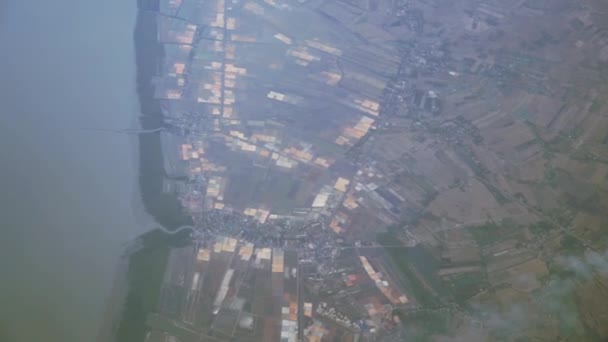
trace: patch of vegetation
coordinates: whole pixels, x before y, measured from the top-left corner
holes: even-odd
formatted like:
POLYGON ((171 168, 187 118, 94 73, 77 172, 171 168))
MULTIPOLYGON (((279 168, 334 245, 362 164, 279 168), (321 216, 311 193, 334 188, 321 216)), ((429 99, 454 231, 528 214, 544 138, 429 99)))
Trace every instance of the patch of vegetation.
POLYGON ((528 226, 529 231, 533 234, 538 236, 543 235, 548 233, 556 228, 554 224, 545 220, 534 223, 528 226))
POLYGON ((556 168, 551 167, 547 167, 544 172, 544 182, 551 187, 553 187, 557 186, 559 174, 556 168))
MULTIPOLYGON (((563 264, 558 262, 552 262, 548 264, 550 273, 550 277, 544 284, 543 288, 537 292, 536 298, 541 306, 545 309, 546 313, 555 317, 559 320, 559 332, 562 340, 573 341, 604 341, 593 326, 589 326, 587 321, 582 316, 582 312, 586 309, 584 304, 581 300, 582 291, 590 291, 579 286, 589 281, 593 282, 594 280, 585 280, 576 271, 573 267, 567 267, 563 264)), ((573 237, 567 236, 562 239, 562 246, 568 248, 562 251, 562 254, 574 253, 576 258, 580 258, 584 250, 581 244, 573 237)), ((600 299, 596 305, 602 305, 600 299)))
POLYGON ((600 163, 608 165, 608 159, 602 157, 594 153, 587 148, 587 146, 583 145, 577 150, 570 155, 571 159, 586 162, 600 163))
POLYGON ((577 139, 581 137, 584 132, 584 129, 582 125, 576 125, 576 126, 569 130, 565 132, 565 134, 568 138, 573 139, 577 139))
POLYGON ((394 313, 396 313, 406 327, 408 340, 415 341, 433 341, 433 335, 447 334, 450 331, 451 317, 449 313, 434 311, 424 311, 413 313, 409 313, 398 310, 394 313))
POLYGON ((169 235, 159 230, 148 233, 142 237, 143 248, 131 255, 129 261, 128 281, 129 285, 126 301, 116 335, 116 342, 124 342, 143 341, 146 333, 146 320, 148 315, 158 309, 158 302, 164 274, 171 248, 185 245, 190 242, 189 231, 183 231, 174 235, 169 235))
POLYGON ((559 323, 560 331, 560 335, 565 336, 579 335, 584 332, 584 328, 581 323, 579 317, 577 301, 574 294, 570 294, 560 298, 560 308, 556 311, 560 324, 559 323))
POLYGON ((534 123, 529 121, 525 121, 525 123, 528 127, 535 138, 535 140, 543 150, 544 156, 547 158, 551 158, 551 157, 555 151, 551 144, 548 143, 542 138, 538 128, 536 124, 534 123))
POLYGON ((454 177, 453 183, 449 185, 449 189, 453 189, 458 188, 459 190, 464 192, 465 191, 466 183, 464 180, 458 177, 456 177, 455 179, 454 177))
POLYGON ((585 247, 579 240, 574 237, 570 235, 566 235, 561 238, 560 243, 561 250, 559 251, 565 254, 573 254, 578 255, 583 253, 585 249, 585 247))
POLYGON ((592 194, 584 198, 581 198, 570 195, 567 195, 567 202, 568 206, 569 206, 577 211, 580 211, 594 215, 602 216, 605 215, 605 206, 608 201, 600 192, 594 191, 592 194))
POLYGON ((496 187, 491 184, 487 183, 484 182, 484 185, 493 196, 498 204, 503 205, 511 201, 496 187))
POLYGON ((492 244, 499 241, 502 235, 499 231, 501 227, 492 222, 483 225, 467 227, 467 230, 472 234, 473 238, 479 246, 483 246, 492 244))
POLYGON ((484 179, 490 175, 490 171, 480 162, 472 151, 466 146, 462 144, 458 144, 454 146, 454 150, 460 159, 467 164, 472 171, 480 178, 484 179))
MULTIPOLYGON (((386 252, 392 261, 397 271, 403 274, 403 277, 406 282, 407 290, 411 291, 418 304, 422 306, 431 306, 439 304, 442 300, 428 289, 425 286, 419 278, 416 271, 414 261, 410 254, 407 246, 402 248, 394 248, 396 247, 385 248, 386 252)), ((394 234, 389 232, 390 233, 381 233, 378 237, 378 243, 385 246, 394 246, 397 240, 394 234)))
POLYGON ((412 155, 408 153, 404 153, 401 157, 401 158, 406 166, 407 164, 409 167, 413 167, 416 166, 417 162, 416 158, 412 155))
POLYGON ((537 144, 537 141, 534 139, 523 143, 516 146, 515 145, 515 149, 517 152, 521 152, 524 151, 529 148, 537 144))
MULTIPOLYGON (((608 134, 606 134, 606 135, 602 140, 602 144, 607 145, 608 145, 608 134)), ((608 177, 608 174, 607 175, 608 177)))
MULTIPOLYGON (((153 314, 148 317, 147 324, 155 328, 155 330, 166 332, 171 335, 177 337, 177 341, 184 342, 196 342, 209 340, 207 336, 197 332, 175 321, 171 320, 166 317, 157 314, 153 314)), ((160 341, 159 339, 154 341, 160 341)))
POLYGON ((518 192, 514 194, 515 198, 520 201, 527 205, 528 201, 524 194, 520 192, 518 192))
POLYGON ((522 106, 516 110, 514 114, 519 118, 523 120, 528 120, 532 121, 535 117, 535 113, 531 112, 526 106, 522 106))
POLYGON ((512 222, 504 221, 499 223, 491 221, 484 224, 466 227, 466 228, 480 247, 489 246, 509 237, 513 237, 520 232, 520 227, 512 222))
POLYGON ((552 222, 554 222, 562 226, 567 226, 571 223, 574 218, 576 213, 572 211, 569 207, 563 205, 558 208, 554 208, 549 210, 543 211, 551 218, 552 222))
POLYGON ((593 100, 589 110, 592 113, 598 112, 601 110, 605 103, 605 100, 599 98, 595 98, 597 99, 593 100))
POLYGON ((485 273, 481 272, 471 272, 469 273, 464 273, 448 277, 444 280, 454 299, 459 305, 464 305, 466 301, 478 293, 487 285, 487 281, 485 273))
POLYGON ((547 262, 547 266, 549 273, 542 281, 544 285, 552 281, 563 279, 573 279, 577 275, 571 270, 566 268, 562 265, 553 261, 554 262, 547 262))
POLYGON ((419 175, 413 175, 412 179, 418 186, 424 190, 427 195, 436 194, 437 192, 430 181, 425 176, 419 175))
POLYGON ((578 125, 573 128, 566 130, 560 131, 558 135, 546 143, 548 148, 553 152, 568 153, 572 151, 572 146, 575 141, 581 136, 584 130, 582 126, 578 125))
MULTIPOLYGON (((160 101, 154 98, 154 85, 150 80, 156 75, 158 63, 164 54, 162 46, 156 39, 157 28, 156 23, 156 17, 153 13, 159 6, 159 0, 138 0, 139 12, 137 17, 135 33, 135 48, 137 67, 137 88, 141 111, 140 124, 143 129, 156 129, 164 125, 160 101)), ((142 200, 147 212, 158 222, 169 229, 192 224, 191 218, 184 214, 180 201, 173 195, 163 193, 163 181, 166 176, 164 168, 164 162, 160 134, 142 134, 138 136, 140 149, 139 154, 139 181, 142 200)))

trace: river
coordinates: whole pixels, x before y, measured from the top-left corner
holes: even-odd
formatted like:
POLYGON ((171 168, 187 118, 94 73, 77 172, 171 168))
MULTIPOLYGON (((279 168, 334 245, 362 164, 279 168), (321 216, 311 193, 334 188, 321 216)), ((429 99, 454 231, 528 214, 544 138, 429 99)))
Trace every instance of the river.
POLYGON ((139 193, 137 173, 138 164, 136 136, 89 129, 124 129, 137 127, 138 104, 135 81, 136 76, 133 34, 137 12, 136 1, 67 0, 63 1, 33 0, 0 0, 0 147, 1 169, 0 216, 2 223, 0 234, 0 341, 7 342, 76 342, 95 341, 110 295, 116 268, 124 243, 149 228, 152 221, 144 212, 139 193))

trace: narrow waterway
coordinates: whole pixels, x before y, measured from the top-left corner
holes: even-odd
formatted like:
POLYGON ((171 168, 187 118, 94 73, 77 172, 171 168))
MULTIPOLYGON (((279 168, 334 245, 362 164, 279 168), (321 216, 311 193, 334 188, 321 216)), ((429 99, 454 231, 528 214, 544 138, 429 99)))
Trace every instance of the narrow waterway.
POLYGON ((154 225, 143 210, 138 188, 137 135, 117 134, 105 130, 137 129, 138 104, 135 80, 136 72, 133 36, 137 12, 136 1, 117 1, 74 0, 60 1, 36 0, 0 0, 0 7, 0 179, 0 278, 0 341, 7 342, 73 342, 95 341, 112 288, 118 259, 123 250, 123 243, 154 225))

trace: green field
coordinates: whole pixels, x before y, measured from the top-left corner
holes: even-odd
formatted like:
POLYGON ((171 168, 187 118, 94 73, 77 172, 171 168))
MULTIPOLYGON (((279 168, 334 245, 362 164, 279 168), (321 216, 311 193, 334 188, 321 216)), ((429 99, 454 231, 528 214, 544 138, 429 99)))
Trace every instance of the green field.
POLYGON ((487 283, 486 275, 485 272, 472 272, 470 273, 462 273, 445 278, 444 281, 452 296, 457 303, 464 306, 466 301, 478 293, 487 283))
POLYGON ((469 226, 466 228, 480 247, 488 246, 499 242, 507 238, 517 237, 521 231, 520 227, 510 222, 493 222, 489 221, 486 223, 481 225, 469 226))
POLYGON ((601 110, 605 103, 605 101, 601 99, 595 99, 592 103, 589 109, 590 112, 593 113, 597 112, 601 110))
POLYGON ((146 323, 147 316, 157 310, 162 282, 171 247, 182 246, 190 242, 189 231, 183 231, 175 235, 169 235, 159 230, 156 230, 145 234, 142 238, 143 248, 131 255, 129 261, 128 282, 129 286, 126 301, 116 335, 116 342, 124 342, 143 341, 147 330, 146 323))
POLYGON ((435 272, 438 266, 437 261, 420 247, 412 247, 394 248, 395 242, 398 241, 392 233, 383 233, 378 235, 378 242, 382 245, 392 247, 384 248, 396 270, 401 273, 406 284, 406 290, 409 295, 413 296, 418 304, 424 306, 431 306, 438 305, 442 302, 444 293, 441 283, 436 277, 435 272))

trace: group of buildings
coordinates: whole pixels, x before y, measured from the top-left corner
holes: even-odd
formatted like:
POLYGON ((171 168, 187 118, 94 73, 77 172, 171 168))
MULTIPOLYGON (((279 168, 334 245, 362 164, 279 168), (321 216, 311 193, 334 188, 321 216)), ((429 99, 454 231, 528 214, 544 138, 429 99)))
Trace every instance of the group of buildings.
POLYGON ((382 257, 373 253, 349 261, 345 258, 341 268, 320 274, 300 259, 298 251, 290 248, 266 247, 240 239, 217 235, 211 238, 196 237, 193 244, 171 250, 162 285, 158 311, 147 317, 148 332, 146 342, 165 341, 193 342, 198 341, 330 341, 338 339, 353 341, 374 336, 399 322, 393 315, 393 308, 408 304, 408 299, 387 270, 382 257), (325 289, 335 286, 337 293, 327 293, 316 286, 321 280, 325 289), (345 302, 346 292, 351 298, 345 302))
MULTIPOLYGON (((376 19, 362 20, 365 11, 346 3, 266 0, 236 1, 214 0, 162 0, 157 18, 159 43, 164 51, 154 83, 154 97, 161 105, 165 124, 173 129, 161 132, 166 176, 163 191, 177 195, 201 232, 197 236, 195 245, 173 250, 166 271, 159 312, 149 317, 150 341, 176 338, 180 341, 219 340, 268 341, 325 341, 340 338, 350 342, 377 332, 387 325, 395 324, 391 309, 410 302, 400 285, 375 263, 380 259, 355 258, 345 269, 332 262, 342 254, 339 244, 364 196, 372 198, 374 204, 365 208, 392 209, 390 191, 382 194, 373 183, 374 172, 353 162, 351 154, 383 122, 388 87, 394 83, 402 61, 395 45, 376 19), (320 268, 339 279, 338 286, 353 293, 361 291, 361 298, 338 311, 335 296, 314 291, 320 268), (261 234, 252 234, 247 227, 255 227, 261 234), (280 239, 270 237, 276 232, 280 239)), ((380 218, 384 225, 394 222, 396 216, 380 218)))
MULTIPOLYGON (((189 212, 195 216, 214 210, 246 215, 263 224, 268 220, 290 217, 315 217, 336 206, 355 183, 351 181, 359 170, 347 159, 347 152, 373 131, 382 120, 385 89, 397 73, 401 60, 394 44, 372 22, 362 25, 356 13, 345 11, 341 3, 301 3, 289 1, 162 1, 158 21, 158 39, 164 50, 160 71, 154 81, 156 99, 160 101, 167 124, 179 128, 182 135, 163 132, 164 150, 174 155, 166 157, 167 191, 177 192, 189 212)), ((339 231, 338 223, 334 223, 332 229, 339 231)))
POLYGON ((424 243, 440 265, 431 272, 408 264, 404 268, 424 292, 445 300, 467 300, 489 288, 528 294, 542 287, 538 279, 548 275, 547 263, 533 249, 563 232, 535 233, 534 222, 553 219, 556 206, 585 223, 598 213, 576 214, 562 203, 583 203, 594 191, 585 178, 563 177, 584 169, 596 183, 606 174, 606 166, 589 164, 605 157, 601 87, 581 96, 576 88, 596 76, 592 67, 608 62, 608 33, 595 23, 589 8, 557 1, 541 6, 538 1, 460 1, 456 2, 397 0, 161 0, 157 15, 158 41, 164 53, 153 85, 167 126, 174 128, 161 132, 166 177, 164 191, 176 195, 201 232, 196 246, 174 251, 167 273, 162 310, 150 321, 156 332, 178 329, 175 336, 187 342, 191 336, 244 340, 353 340, 379 335, 400 324, 394 311, 419 305, 420 293, 413 293, 376 241, 377 233, 387 227, 398 227, 395 241, 400 247, 424 243), (555 178, 572 183, 568 194, 555 201, 555 178), (434 281, 450 289, 441 295, 434 281))

